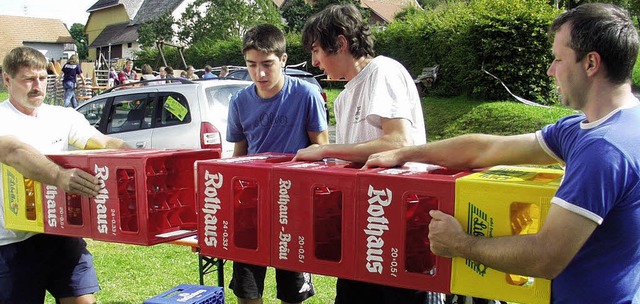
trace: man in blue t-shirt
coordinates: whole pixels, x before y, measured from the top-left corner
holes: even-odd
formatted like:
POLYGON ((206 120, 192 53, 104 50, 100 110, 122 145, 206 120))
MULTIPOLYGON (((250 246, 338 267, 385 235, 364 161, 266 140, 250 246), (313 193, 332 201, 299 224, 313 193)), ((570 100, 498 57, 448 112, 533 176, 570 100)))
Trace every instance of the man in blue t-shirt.
POLYGON ((212 67, 208 65, 206 65, 204 69, 205 73, 204 73, 202 78, 205 79, 217 79, 218 77, 217 75, 213 74, 212 69, 212 67))
POLYGON ((585 4, 563 13, 555 19, 550 29, 554 35, 553 50, 554 59, 547 74, 555 79, 563 104, 583 113, 565 117, 535 133, 511 136, 465 135, 443 141, 371 155, 365 167, 394 166, 411 160, 442 165, 451 168, 479 168, 502 164, 544 164, 559 163, 566 166, 563 182, 551 201, 552 205, 541 229, 537 234, 490 238, 468 236, 454 217, 438 211, 431 211, 432 220, 429 226, 431 249, 436 255, 471 259, 503 272, 552 279, 552 303, 630 303, 640 288, 640 132, 636 129, 640 123, 640 103, 631 91, 631 77, 639 46, 637 30, 626 11, 612 4, 585 4))
MULTIPOLYGON (((327 123, 323 99, 317 87, 300 80, 286 76, 283 72, 287 57, 285 36, 277 27, 267 24, 262 24, 250 29, 243 38, 243 53, 248 71, 254 84, 239 92, 230 103, 228 119, 227 141, 235 143, 233 156, 270 152, 293 153, 312 144, 328 144, 327 123)), ((262 303, 266 267, 234 262, 232 279, 230 285, 238 299, 238 303, 262 303)), ((277 297, 284 303, 299 303, 314 295, 315 291, 309 274, 276 269, 277 297)))

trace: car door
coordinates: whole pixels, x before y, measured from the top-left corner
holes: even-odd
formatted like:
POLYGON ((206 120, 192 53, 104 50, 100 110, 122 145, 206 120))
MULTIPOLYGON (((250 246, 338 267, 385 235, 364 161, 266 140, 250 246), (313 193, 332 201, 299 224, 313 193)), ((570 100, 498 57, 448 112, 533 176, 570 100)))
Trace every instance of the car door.
POLYGON ((156 106, 156 98, 157 94, 154 92, 147 93, 127 94, 114 97, 107 116, 105 134, 122 139, 128 144, 135 148, 152 148, 153 122, 153 117, 156 106))
POLYGON ((183 94, 176 92, 159 92, 157 95, 157 105, 152 138, 152 148, 196 149, 200 149, 200 126, 199 121, 193 120, 199 116, 193 114, 197 105, 197 97, 194 93, 189 102, 183 94))

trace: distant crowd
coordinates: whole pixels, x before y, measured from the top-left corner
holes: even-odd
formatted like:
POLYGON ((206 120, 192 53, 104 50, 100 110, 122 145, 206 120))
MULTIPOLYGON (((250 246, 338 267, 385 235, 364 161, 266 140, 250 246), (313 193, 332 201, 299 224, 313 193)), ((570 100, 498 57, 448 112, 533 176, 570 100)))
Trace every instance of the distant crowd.
POLYGON ((191 65, 187 66, 187 69, 179 72, 174 70, 171 66, 163 66, 159 67, 158 71, 154 71, 149 64, 143 64, 139 73, 133 67, 134 64, 132 60, 127 60, 124 66, 121 70, 117 71, 115 65, 112 65, 110 69, 108 84, 109 87, 121 84, 125 84, 147 80, 164 79, 185 79, 190 80, 202 78, 203 79, 211 79, 224 78, 228 73, 228 66, 222 66, 218 74, 213 73, 214 69, 210 65, 205 66, 203 76, 198 76, 196 69, 191 65))

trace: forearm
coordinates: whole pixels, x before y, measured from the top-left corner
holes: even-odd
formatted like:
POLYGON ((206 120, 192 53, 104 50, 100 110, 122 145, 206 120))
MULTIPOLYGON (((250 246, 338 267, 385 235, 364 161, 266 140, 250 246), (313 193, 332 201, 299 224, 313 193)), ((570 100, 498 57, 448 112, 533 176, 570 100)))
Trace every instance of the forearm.
POLYGON ((527 134, 511 136, 504 136, 480 134, 468 134, 415 147, 410 147, 399 150, 396 156, 400 162, 420 162, 438 165, 453 169, 470 169, 483 168, 498 165, 534 164, 550 164, 556 161, 543 151, 536 139, 534 134, 527 134))
POLYGON ((454 256, 457 256, 479 262, 488 267, 505 273, 552 279, 560 273, 564 266, 551 256, 544 245, 536 234, 522 236, 488 237, 477 237, 466 235, 463 241, 458 242, 459 245, 455 247, 454 256))
POLYGON ((407 146, 408 144, 404 139, 399 136, 386 135, 377 139, 365 142, 354 144, 334 144, 322 146, 323 152, 322 151, 323 158, 336 158, 364 164, 370 155, 376 153, 401 148, 407 146))
POLYGON ((464 169, 477 168, 489 165, 487 161, 483 161, 480 153, 488 148, 488 144, 483 135, 464 135, 462 136, 417 146, 410 146, 394 151, 398 163, 415 162, 434 164, 454 169, 464 169))
POLYGON ((0 154, 0 161, 5 164, 14 168, 26 177, 35 180, 48 184, 57 185, 57 178, 61 171, 61 168, 56 164, 51 161, 32 147, 17 140, 7 140, 3 137, 0 141, 2 147, 0 154))
POLYGON ((133 149, 127 143, 120 139, 103 135, 102 133, 98 135, 90 138, 85 145, 84 149, 88 150, 101 149, 133 149))

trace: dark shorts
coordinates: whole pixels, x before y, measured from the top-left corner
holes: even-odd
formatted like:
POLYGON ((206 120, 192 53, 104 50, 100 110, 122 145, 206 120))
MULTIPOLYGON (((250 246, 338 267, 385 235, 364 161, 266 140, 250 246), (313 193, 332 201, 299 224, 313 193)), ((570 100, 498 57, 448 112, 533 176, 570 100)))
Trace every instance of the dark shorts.
POLYGON ((100 290, 95 269, 93 265, 93 258, 86 248, 86 242, 82 239, 42 234, 38 234, 26 240, 0 247, 0 303, 43 303, 46 289, 56 298, 72 297, 94 293, 100 290))
POLYGON ((335 304, 353 304, 357 303, 378 304, 396 303, 411 304, 436 304, 443 303, 444 298, 443 294, 387 286, 343 279, 339 278, 336 283, 336 297, 335 304))
MULTIPOLYGON (((258 299, 262 297, 266 272, 266 267, 233 262, 233 274, 229 286, 238 298, 249 299, 258 299)), ((315 290, 311 278, 311 274, 276 269, 277 298, 284 302, 293 303, 301 302, 309 298, 315 294, 315 290)))

